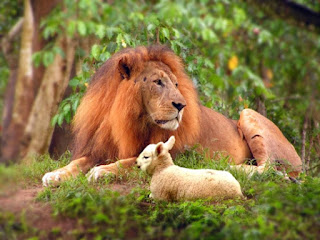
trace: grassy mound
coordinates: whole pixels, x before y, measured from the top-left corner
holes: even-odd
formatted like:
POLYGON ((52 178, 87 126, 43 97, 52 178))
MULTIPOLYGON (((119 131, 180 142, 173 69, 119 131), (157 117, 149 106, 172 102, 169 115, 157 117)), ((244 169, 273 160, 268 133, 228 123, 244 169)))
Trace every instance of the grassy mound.
MULTIPOLYGON (((84 175, 63 183, 57 188, 42 188, 36 198, 36 204, 49 204, 52 210, 52 217, 57 221, 72 220, 72 226, 67 232, 61 227, 53 226, 48 231, 41 230, 30 224, 26 215, 22 214, 18 216, 4 210, 0 210, 0 236, 10 239, 34 237, 32 239, 42 238, 95 239, 259 239, 316 239, 319 234, 320 224, 320 179, 302 176, 299 184, 286 181, 280 176, 271 170, 259 175, 255 175, 249 179, 243 172, 230 170, 226 159, 219 161, 212 161, 192 151, 178 157, 176 164, 191 168, 202 168, 225 169, 231 171, 241 184, 246 200, 235 200, 215 201, 203 200, 188 202, 156 202, 148 198, 150 192, 148 187, 150 178, 137 169, 126 175, 115 178, 107 178, 93 184, 89 183, 84 175)), ((29 166, 18 165, 0 168, 0 181, 2 189, 0 200, 5 197, 8 192, 8 186, 18 185, 27 188, 38 186, 44 173, 59 167, 68 161, 68 155, 58 162, 46 156, 42 157, 29 166)))

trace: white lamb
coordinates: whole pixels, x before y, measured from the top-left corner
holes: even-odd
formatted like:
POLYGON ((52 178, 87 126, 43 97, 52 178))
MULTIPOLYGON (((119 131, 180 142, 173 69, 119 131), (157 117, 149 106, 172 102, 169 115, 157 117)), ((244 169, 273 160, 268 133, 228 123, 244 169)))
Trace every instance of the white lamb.
POLYGON ((243 198, 239 182, 234 178, 232 174, 226 171, 222 171, 207 169, 190 169, 184 168, 174 165, 173 161, 169 152, 172 148, 175 142, 175 137, 172 135, 166 143, 161 142, 157 144, 150 144, 144 149, 137 159, 137 166, 152 176, 150 188, 151 192, 150 197, 151 197, 157 200, 174 201, 183 200, 206 199, 208 198, 215 199, 243 198))

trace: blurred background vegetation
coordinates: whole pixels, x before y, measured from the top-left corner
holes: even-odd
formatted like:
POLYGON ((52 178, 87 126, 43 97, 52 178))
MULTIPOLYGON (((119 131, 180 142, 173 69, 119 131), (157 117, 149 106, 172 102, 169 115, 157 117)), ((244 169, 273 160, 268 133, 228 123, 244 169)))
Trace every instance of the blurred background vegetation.
MULTIPOLYGON (((17 159, 24 159, 34 153, 41 154, 48 152, 58 154, 64 151, 57 143, 69 139, 62 134, 68 131, 69 125, 93 73, 105 61, 115 52, 123 48, 159 43, 168 45, 184 60, 186 70, 199 91, 201 102, 205 105, 222 113, 226 116, 237 119, 241 110, 248 107, 256 110, 273 121, 295 147, 303 161, 305 170, 308 174, 319 175, 320 169, 320 41, 320 2, 315 0, 275 1, 250 0, 246 1, 216 0, 141 1, 63 0, 50 1, 50 5, 43 1, 17 0, 3 0, 0 6, 0 34, 2 50, 0 54, 0 112, 2 112, 1 151, 1 162, 8 162, 17 159), (29 47, 30 55, 23 55, 24 51, 29 47), (29 65, 29 70, 21 69, 29 65)), ((64 147, 69 144, 63 142, 64 147)))

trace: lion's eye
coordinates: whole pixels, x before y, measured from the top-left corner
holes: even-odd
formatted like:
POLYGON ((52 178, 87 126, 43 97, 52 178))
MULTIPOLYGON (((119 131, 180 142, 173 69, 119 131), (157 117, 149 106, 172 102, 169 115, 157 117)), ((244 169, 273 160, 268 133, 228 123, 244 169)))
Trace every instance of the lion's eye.
POLYGON ((178 87, 178 83, 176 83, 175 86, 178 87))
POLYGON ((163 81, 162 83, 161 79, 158 79, 154 81, 157 85, 162 86, 163 86, 163 81))

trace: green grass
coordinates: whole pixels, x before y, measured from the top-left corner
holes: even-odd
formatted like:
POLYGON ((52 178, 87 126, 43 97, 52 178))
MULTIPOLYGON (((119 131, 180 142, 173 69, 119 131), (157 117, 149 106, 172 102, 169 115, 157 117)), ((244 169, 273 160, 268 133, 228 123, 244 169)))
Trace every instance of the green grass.
MULTIPOLYGON (((156 202, 148 198, 149 192, 148 183, 151 179, 136 168, 130 174, 112 179, 102 180, 94 184, 89 184, 84 175, 63 183, 57 188, 45 188, 37 197, 37 201, 47 203, 53 207, 53 217, 65 219, 77 219, 74 229, 70 234, 70 239, 200 239, 317 239, 319 235, 320 223, 320 179, 302 176, 300 184, 291 183, 283 179, 271 170, 261 175, 255 175, 249 180, 244 173, 237 171, 231 171, 241 184, 246 200, 207 201, 203 200, 176 203, 156 202), (115 184, 131 185, 132 189, 129 194, 124 195, 110 189, 115 184)), ((19 181, 23 181, 26 186, 40 183, 43 174, 62 165, 61 163, 52 160, 45 156, 28 167, 16 166, 6 167, 0 167, 0 181, 9 176, 17 176, 17 171, 23 171, 19 176, 19 181)), ((212 161, 192 151, 176 158, 176 165, 193 168, 211 168, 225 170, 229 169, 227 158, 220 161, 212 161)), ((21 229, 17 232, 11 223, 12 217, 0 217, 0 230, 5 229, 13 237, 16 233, 20 236, 35 236, 35 230, 20 220, 21 229), (3 219, 11 219, 7 225, 3 225, 3 219)), ((49 234, 55 233, 59 238, 59 229, 53 229, 49 234)), ((62 159, 65 163, 69 156, 62 159)))
POLYGON ((35 185, 40 185, 42 177, 45 173, 66 165, 70 160, 70 153, 66 153, 57 161, 52 160, 48 155, 45 155, 37 157, 28 165, 20 164, 12 164, 9 166, 7 166, 0 164, 0 193, 11 187, 15 184, 19 184, 20 186, 25 187, 35 185))
POLYGON ((28 225, 24 213, 21 214, 21 216, 17 217, 14 214, 6 212, 7 213, 2 213, 0 210, 0 239, 25 239, 29 237, 29 236, 33 236, 37 234, 37 230, 28 225))

